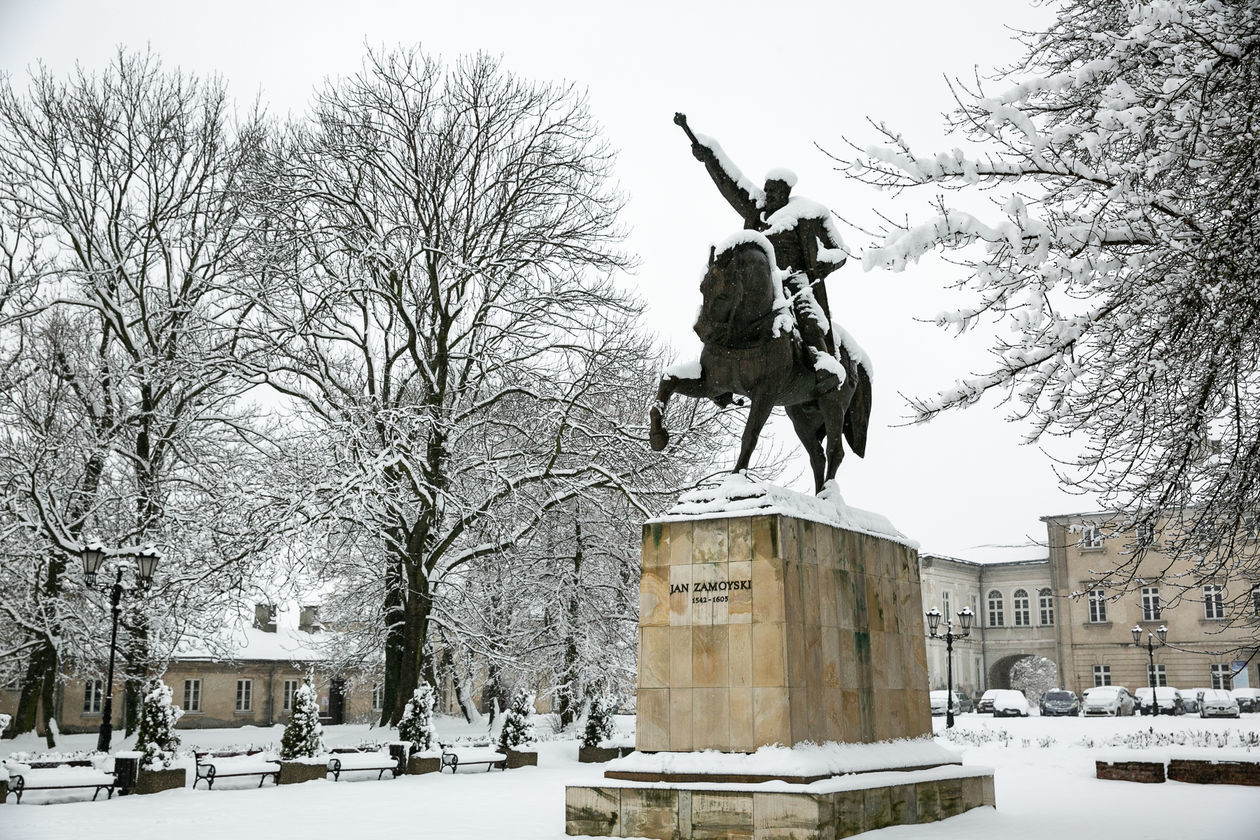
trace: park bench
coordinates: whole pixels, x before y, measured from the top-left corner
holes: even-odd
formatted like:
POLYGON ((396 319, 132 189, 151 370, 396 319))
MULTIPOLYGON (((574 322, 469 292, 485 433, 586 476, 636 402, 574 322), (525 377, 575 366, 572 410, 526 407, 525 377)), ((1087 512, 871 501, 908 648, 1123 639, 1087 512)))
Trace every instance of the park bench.
POLYGON ((402 773, 404 768, 398 759, 385 752, 374 750, 368 751, 356 748, 335 748, 328 761, 328 772, 333 775, 333 780, 337 781, 342 772, 361 771, 378 771, 378 781, 386 771, 392 772, 392 777, 396 777, 402 773))
POLYGON ((102 790, 108 791, 108 798, 112 798, 117 780, 113 773, 97 769, 90 760, 71 760, 67 761, 35 761, 23 763, 6 761, 5 765, 9 776, 9 792, 16 795, 16 803, 20 804, 24 792, 30 790, 42 790, 88 788, 94 789, 93 802, 102 790))
POLYGON ((194 790, 198 780, 207 780, 207 790, 212 789, 215 780, 220 778, 260 775, 259 788, 269 775, 275 784, 279 783, 280 766, 278 762, 270 761, 260 757, 262 750, 253 750, 244 752, 215 752, 211 751, 195 753, 196 766, 195 770, 196 774, 193 784, 194 790))
POLYGON ((486 745, 469 746, 450 744, 440 744, 441 750, 441 769, 451 768, 452 773, 456 773, 460 766, 465 766, 485 764, 487 772, 496 766, 500 769, 505 769, 507 756, 486 745))

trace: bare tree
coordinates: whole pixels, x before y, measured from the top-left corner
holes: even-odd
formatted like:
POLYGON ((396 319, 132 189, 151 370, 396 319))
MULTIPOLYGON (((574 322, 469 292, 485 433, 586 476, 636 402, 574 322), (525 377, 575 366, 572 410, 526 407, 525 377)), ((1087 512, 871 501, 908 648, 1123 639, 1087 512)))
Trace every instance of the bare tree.
POLYGON ((101 605, 68 574, 84 541, 95 536, 113 548, 160 544, 168 555, 156 591, 124 616, 129 729, 139 708, 138 691, 146 670, 164 659, 188 625, 217 621, 212 605, 245 586, 246 570, 269 537, 259 494, 248 490, 267 447, 241 403, 251 385, 238 365, 254 351, 245 340, 251 310, 233 288, 235 259, 244 235, 241 176, 263 137, 257 117, 236 123, 222 85, 164 69, 153 56, 122 54, 99 76, 81 71, 64 83, 42 69, 33 74, 26 93, 0 82, 0 219, 10 267, 19 253, 39 255, 25 263, 38 288, 8 321, 13 350, 9 387, 0 398, 7 431, 0 452, 7 541, 4 560, 26 581, 28 598, 5 601, 13 621, 22 609, 30 650, 15 733, 31 729, 39 697, 48 716, 54 684, 70 658, 87 670, 100 663, 101 605))
MULTIPOLYGON (((911 402, 919 421, 996 392, 1029 427, 1029 441, 1063 434, 1086 443, 1078 459, 1066 466, 1067 479, 1124 514, 1120 526, 1148 536, 1162 528, 1169 569, 1184 561, 1195 573, 1171 577, 1168 583, 1195 589, 1212 578, 1260 579, 1260 551, 1245 537, 1260 506, 1260 375, 1260 254, 1260 143, 1255 130, 1260 117, 1260 9, 1251 3, 1069 1, 1046 31, 1026 35, 1027 57, 1008 71, 996 93, 958 83, 950 127, 976 144, 973 150, 918 156, 895 129, 880 125, 886 142, 844 162, 861 180, 894 190, 925 186, 990 191, 998 218, 987 221, 940 199, 935 217, 920 225, 894 226, 862 256, 867 267, 901 268, 932 250, 953 251, 971 274, 957 284, 975 295, 972 306, 939 316, 940 326, 968 330, 987 320, 1002 327, 992 346, 993 367, 933 397, 911 402)), ((1135 540, 1127 559, 1105 582, 1114 589, 1132 585, 1147 543, 1135 540)), ((1257 623, 1248 586, 1236 586, 1236 620, 1257 623)))
POLYGON ((485 55, 467 58, 447 67, 413 50, 369 54, 362 71, 319 92, 309 124, 294 129, 274 151, 274 164, 262 177, 274 187, 260 202, 260 240, 266 268, 258 277, 257 299, 266 312, 276 360, 258 374, 292 402, 294 432, 318 438, 330 458, 328 477, 313 489, 314 507, 371 536, 383 602, 378 616, 385 639, 384 722, 394 721, 425 670, 435 606, 444 582, 465 565, 506 552, 556 506, 588 489, 626 480, 603 465, 604 452, 627 446, 625 429, 590 429, 587 418, 601 416, 592 374, 609 358, 639 352, 641 340, 629 324, 639 307, 607 278, 630 261, 617 250, 619 197, 608 176, 612 160, 581 95, 570 87, 529 83, 511 76, 485 55))

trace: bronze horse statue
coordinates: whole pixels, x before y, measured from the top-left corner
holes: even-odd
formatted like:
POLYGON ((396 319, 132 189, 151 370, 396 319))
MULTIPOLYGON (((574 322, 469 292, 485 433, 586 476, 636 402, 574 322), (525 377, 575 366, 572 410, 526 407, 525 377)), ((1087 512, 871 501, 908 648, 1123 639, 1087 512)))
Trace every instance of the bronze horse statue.
POLYGON ((661 451, 670 439, 662 421, 670 398, 675 393, 694 398, 709 398, 722 407, 731 404, 734 394, 749 398, 749 412, 734 473, 747 469, 761 431, 775 406, 783 406, 808 454, 818 493, 835 475, 844 455, 842 437, 857 455, 864 457, 871 402, 871 378, 855 345, 846 347, 841 335, 835 336, 836 355, 845 376, 816 372, 796 331, 784 328, 780 315, 790 310, 782 294, 769 243, 752 233, 744 235, 718 255, 710 251, 709 266, 700 286, 704 303, 694 328, 703 343, 698 376, 670 374, 662 375, 651 415, 650 439, 653 450, 661 451))

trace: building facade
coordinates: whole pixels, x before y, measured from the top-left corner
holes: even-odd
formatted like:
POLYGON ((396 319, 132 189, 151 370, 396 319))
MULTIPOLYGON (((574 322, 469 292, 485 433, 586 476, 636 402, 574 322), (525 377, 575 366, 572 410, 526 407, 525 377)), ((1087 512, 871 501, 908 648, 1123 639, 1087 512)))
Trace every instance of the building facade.
MULTIPOLYGON (((1187 566, 1178 566, 1159 550, 1159 534, 1145 535, 1152 544, 1123 591, 1101 587, 1102 574, 1122 564, 1138 535, 1115 524, 1111 515, 1097 512, 1046 517, 1048 558, 982 564, 925 553, 920 558, 924 611, 934 606, 954 620, 965 605, 976 615, 971 636, 954 644, 954 688, 973 696, 989 688, 1010 688, 1011 667, 1027 657, 1044 657, 1055 663, 1060 686, 1079 693, 1094 685, 1113 684, 1133 689, 1148 685, 1152 675, 1145 638, 1166 625, 1168 644, 1155 650, 1154 682, 1179 688, 1260 687, 1260 582, 1216 579, 1187 566), (1131 627, 1143 628, 1143 645, 1134 645, 1131 627), (1240 599, 1229 587, 1249 587, 1240 599)), ((930 688, 946 687, 945 643, 928 639, 930 688)))

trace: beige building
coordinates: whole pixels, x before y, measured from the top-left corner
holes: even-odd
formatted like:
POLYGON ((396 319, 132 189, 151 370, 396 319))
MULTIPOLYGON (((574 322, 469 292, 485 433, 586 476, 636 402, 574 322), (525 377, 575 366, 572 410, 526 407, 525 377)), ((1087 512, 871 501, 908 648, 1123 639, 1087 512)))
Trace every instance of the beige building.
MULTIPOLYGON (((1111 683, 1133 689, 1148 685, 1148 650, 1133 644, 1131 627, 1143 627, 1143 639, 1162 625, 1168 627, 1168 645, 1155 649, 1155 682, 1180 688, 1260 686, 1260 588, 1255 581, 1233 582, 1197 576, 1194 569, 1175 566, 1158 550, 1159 535, 1134 574, 1135 582, 1123 592, 1099 587, 1100 573, 1121 564, 1136 534, 1116 527, 1106 512, 1043 517, 1048 529, 1048 559, 980 563, 929 554, 920 555, 924 611, 934 606, 953 619, 965 605, 977 615, 971 636, 954 644, 954 687, 972 696, 986 689, 1010 687, 1011 666, 1028 656, 1043 656, 1057 664, 1060 686, 1079 693, 1096 684, 1111 683), (1249 587, 1240 599, 1229 587, 1249 587), (1230 609, 1250 612, 1248 616, 1231 615, 1230 609)), ((945 643, 929 639, 927 643, 930 686, 944 689, 946 681, 945 643)))
POLYGON ((1149 535, 1153 544, 1131 576, 1135 581, 1122 592, 1103 588, 1099 583, 1101 574, 1122 564, 1135 540, 1135 532, 1119 529, 1105 512, 1044 517, 1048 530, 1051 580, 1056 593, 1080 593, 1063 601, 1065 614, 1058 633, 1056 657, 1065 686, 1078 690, 1106 682, 1134 689, 1148 684, 1148 650, 1133 643, 1131 627, 1142 627, 1144 639, 1162 625, 1168 627, 1167 646, 1154 650, 1156 684, 1180 687, 1260 687, 1260 631, 1257 581, 1225 581, 1187 563, 1175 564, 1159 550, 1161 533, 1149 535), (1250 591, 1237 594, 1231 588, 1245 586, 1250 591))
MULTIPOLYGON (((277 627, 274 607, 257 606, 253 625, 231 634, 228 657, 222 650, 186 648, 172 658, 162 679, 173 691, 173 702, 185 711, 177 726, 181 729, 240 726, 268 726, 287 722, 294 692, 312 674, 322 720, 327 724, 371 722, 379 715, 382 696, 378 679, 366 674, 330 674, 322 662, 325 657, 320 644, 328 635, 317 622, 315 607, 302 607, 298 627, 277 627)), ((104 697, 104 680, 68 678, 57 692, 54 715, 60 730, 67 733, 94 731, 100 727, 104 697)), ((121 727, 124 713, 122 677, 116 677, 113 694, 114 727, 121 727)), ((16 710, 18 691, 9 689, 0 694, 0 712, 11 714, 16 710)))

